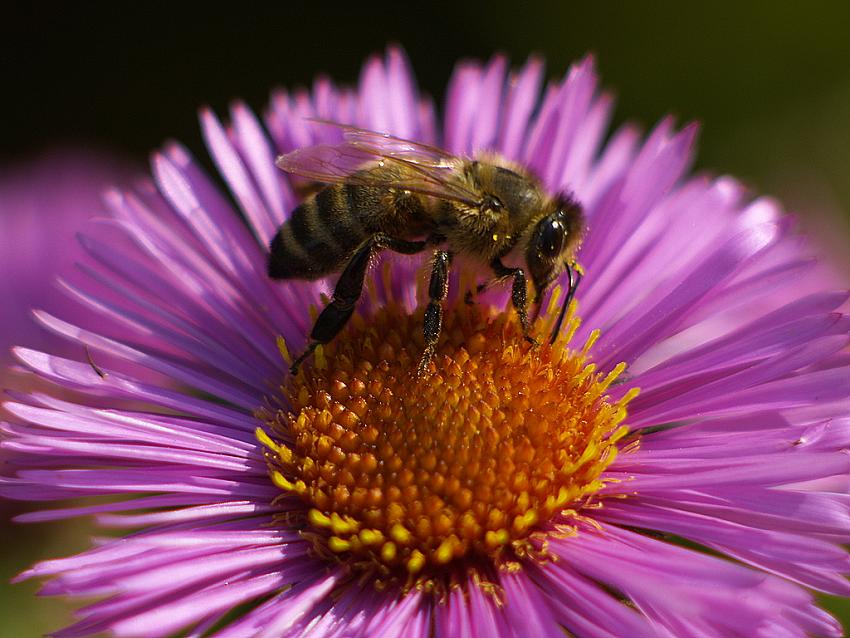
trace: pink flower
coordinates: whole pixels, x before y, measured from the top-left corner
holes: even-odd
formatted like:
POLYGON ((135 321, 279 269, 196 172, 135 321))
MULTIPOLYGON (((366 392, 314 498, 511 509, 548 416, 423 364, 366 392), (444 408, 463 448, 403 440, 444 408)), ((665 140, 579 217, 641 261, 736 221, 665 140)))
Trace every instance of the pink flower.
POLYGON ((126 181, 131 173, 127 163, 97 152, 67 149, 52 151, 18 165, 10 165, 0 170, 0 292, 4 300, 0 313, 2 360, 4 369, 13 362, 10 350, 14 345, 26 345, 70 356, 81 353, 80 346, 52 336, 33 320, 32 309, 39 308, 55 313, 62 313, 68 320, 79 320, 90 312, 60 292, 56 279, 70 274, 83 253, 75 237, 77 230, 88 220, 104 212, 102 193, 110 185, 126 181))
POLYGON ((4 495, 29 501, 118 494, 119 500, 25 515, 29 522, 93 513, 104 526, 135 530, 123 538, 102 538, 84 554, 40 563, 21 576, 47 578, 43 594, 101 598, 80 611, 80 621, 56 636, 82 636, 107 631, 119 636, 378 636, 668 636, 839 636, 839 624, 814 604, 810 589, 846 596, 850 534, 847 497, 850 376, 846 351, 850 319, 838 311, 848 294, 823 290, 822 274, 775 201, 749 198, 735 179, 687 175, 696 129, 664 120, 645 139, 630 125, 606 137, 611 98, 599 91, 591 58, 574 65, 564 81, 543 86, 542 64, 533 59, 514 75, 504 59, 461 63, 450 82, 442 125, 429 101, 418 94, 402 53, 392 48, 385 58, 368 60, 356 91, 319 79, 311 92, 274 95, 264 126, 242 103, 225 127, 207 110, 200 118, 208 147, 239 211, 181 146, 170 145, 152 159, 156 190, 114 192, 108 201, 114 218, 82 242, 99 266, 70 284, 89 304, 91 316, 79 322, 40 312, 41 323, 81 346, 161 374, 190 389, 182 393, 108 367, 98 373, 91 365, 26 348, 15 351, 22 363, 54 383, 112 401, 108 410, 34 394, 11 401, 6 448, 15 452, 15 473, 0 482, 4 495), (551 191, 570 190, 585 209, 590 229, 578 258, 585 270, 572 337, 538 351, 522 343, 501 287, 469 309, 459 278, 452 279, 444 341, 432 380, 408 381, 393 372, 415 353, 418 260, 390 258, 373 270, 361 317, 302 376, 290 379, 278 347, 302 348, 324 283, 273 283, 265 275, 268 242, 299 201, 289 177, 274 168, 275 155, 337 137, 303 118, 327 118, 430 143, 465 156, 487 148, 533 170, 551 191), (369 485, 374 505, 358 509, 356 487, 369 485))

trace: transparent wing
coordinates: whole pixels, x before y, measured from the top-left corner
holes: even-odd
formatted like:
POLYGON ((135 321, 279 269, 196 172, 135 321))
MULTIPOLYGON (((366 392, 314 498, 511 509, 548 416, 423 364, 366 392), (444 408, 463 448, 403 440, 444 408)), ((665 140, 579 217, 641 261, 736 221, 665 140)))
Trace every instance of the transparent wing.
POLYGON ((345 140, 367 152, 379 153, 383 156, 389 156, 413 162, 419 165, 437 168, 449 166, 453 166, 462 161, 458 158, 437 147, 370 130, 325 120, 313 119, 315 123, 336 128, 342 132, 345 140))
POLYGON ((276 165, 287 172, 317 181, 328 183, 347 183, 385 188, 399 188, 443 199, 458 201, 475 207, 481 198, 463 179, 464 161, 435 147, 377 132, 320 120, 319 124, 338 127, 343 132, 343 142, 335 145, 319 145, 298 149, 277 159, 276 165))

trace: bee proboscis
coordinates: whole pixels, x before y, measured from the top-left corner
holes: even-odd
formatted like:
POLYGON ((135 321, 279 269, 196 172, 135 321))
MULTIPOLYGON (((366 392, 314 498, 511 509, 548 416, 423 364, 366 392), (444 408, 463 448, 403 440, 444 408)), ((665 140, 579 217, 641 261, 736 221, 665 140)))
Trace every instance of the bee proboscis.
POLYGON ((343 140, 337 144, 305 147, 279 157, 276 164, 285 171, 327 185, 303 201, 280 228, 269 246, 268 275, 275 279, 316 279, 341 271, 331 300, 315 321, 306 350, 292 364, 293 373, 317 345, 330 342, 348 322, 361 295, 366 271, 373 256, 383 249, 411 255, 430 249, 434 251, 423 330, 425 346, 418 370, 424 372, 434 355, 442 325, 442 302, 447 297, 449 269, 456 253, 491 269, 492 277, 478 291, 497 281, 512 280, 511 299, 526 337, 531 342, 526 279, 530 278, 534 289, 534 316, 538 315, 545 291, 565 269, 568 274, 568 292, 550 339, 554 341, 581 276, 574 259, 585 227, 581 205, 565 193, 550 195, 533 174, 490 153, 470 158, 457 157, 435 147, 373 131, 329 122, 320 123, 341 128, 343 140))

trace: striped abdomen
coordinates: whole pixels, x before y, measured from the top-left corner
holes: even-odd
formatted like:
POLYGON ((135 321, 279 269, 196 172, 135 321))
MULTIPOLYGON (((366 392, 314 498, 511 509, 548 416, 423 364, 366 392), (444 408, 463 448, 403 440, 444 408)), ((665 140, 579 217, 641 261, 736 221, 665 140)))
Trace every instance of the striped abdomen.
POLYGON ((269 276, 276 279, 316 279, 342 269, 356 249, 368 238, 379 232, 384 232, 399 238, 409 233, 416 224, 416 218, 422 219, 423 209, 418 197, 391 189, 350 184, 334 184, 327 186, 297 207, 288 221, 282 225, 271 243, 268 270, 269 276))
POLYGON ((281 279, 297 278, 302 279, 315 279, 341 269, 355 249, 366 239, 376 232, 364 224, 364 212, 372 212, 381 202, 374 189, 346 184, 326 186, 314 196, 309 198, 296 208, 287 222, 282 225, 271 243, 268 273, 272 278, 281 279))

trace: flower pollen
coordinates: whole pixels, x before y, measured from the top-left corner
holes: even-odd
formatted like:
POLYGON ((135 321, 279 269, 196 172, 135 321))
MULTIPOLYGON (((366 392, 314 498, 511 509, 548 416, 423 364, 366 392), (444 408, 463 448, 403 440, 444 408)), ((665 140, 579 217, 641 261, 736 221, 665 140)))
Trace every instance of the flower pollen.
POLYGON ((608 374, 597 373, 588 353, 598 334, 594 331, 580 350, 569 349, 569 341, 579 324, 571 311, 566 331, 554 344, 535 346, 525 341, 514 313, 493 311, 478 305, 458 304, 447 312, 441 343, 428 374, 420 377, 415 373, 422 350, 422 314, 409 315, 396 305, 385 306, 368 319, 360 317, 332 343, 317 352, 313 367, 287 380, 284 390, 288 408, 260 413, 269 431, 258 430, 258 437, 266 447, 272 480, 288 496, 298 496, 307 511, 302 533, 313 540, 319 552, 385 577, 399 578, 410 584, 432 583, 449 568, 471 563, 503 568, 534 552, 533 538, 556 531, 568 510, 575 510, 604 485, 600 476, 617 455, 617 443, 625 434, 626 403, 638 392, 634 389, 617 402, 609 402, 605 390, 623 370, 622 364, 608 374))

